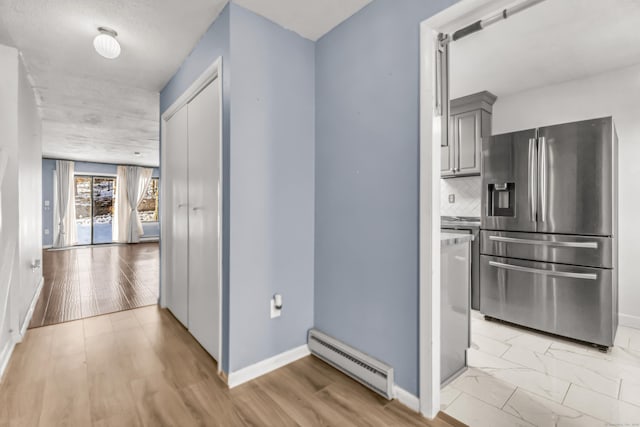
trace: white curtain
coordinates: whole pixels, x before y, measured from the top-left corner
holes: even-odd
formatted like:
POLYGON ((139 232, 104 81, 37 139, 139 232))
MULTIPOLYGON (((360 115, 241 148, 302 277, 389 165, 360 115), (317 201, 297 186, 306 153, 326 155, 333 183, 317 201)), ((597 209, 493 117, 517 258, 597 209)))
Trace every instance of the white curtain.
POLYGON ((141 203, 151 179, 153 170, 149 168, 133 167, 127 167, 127 194, 130 212, 130 217, 127 237, 129 242, 138 242, 143 234, 143 230, 142 223, 139 217, 137 206, 141 203))
POLYGON ((117 170, 116 189, 115 194, 114 213, 112 221, 112 241, 117 242, 126 243, 127 240, 126 235, 128 212, 128 201, 126 195, 126 166, 118 166, 117 170))
POLYGON ((115 213, 113 223, 113 240, 117 242, 126 243, 138 243, 143 233, 142 223, 139 217, 137 208, 143 199, 148 186, 151 181, 153 169, 131 166, 118 166, 117 173, 115 204, 115 213))
POLYGON ((54 184, 54 247, 59 248, 72 246, 77 243, 76 214, 75 207, 75 190, 74 167, 74 162, 58 160, 56 166, 54 184))

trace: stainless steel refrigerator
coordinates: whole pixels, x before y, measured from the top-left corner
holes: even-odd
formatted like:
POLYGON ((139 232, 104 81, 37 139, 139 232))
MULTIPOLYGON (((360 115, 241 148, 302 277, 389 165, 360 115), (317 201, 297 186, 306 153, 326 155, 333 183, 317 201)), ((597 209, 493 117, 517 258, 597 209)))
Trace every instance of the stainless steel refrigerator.
POLYGON ((613 118, 607 117, 492 136, 483 142, 482 169, 482 186, 480 311, 487 316, 597 345, 602 348, 612 346, 618 321, 617 260, 617 139, 613 118))

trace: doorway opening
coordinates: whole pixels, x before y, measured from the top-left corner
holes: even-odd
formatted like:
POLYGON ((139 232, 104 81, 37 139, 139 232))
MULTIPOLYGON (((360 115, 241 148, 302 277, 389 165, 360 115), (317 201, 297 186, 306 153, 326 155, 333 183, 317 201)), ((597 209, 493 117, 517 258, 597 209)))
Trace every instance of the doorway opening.
POLYGON ((422 226, 421 274, 426 274, 421 282, 421 369, 421 387, 424 409, 440 410, 469 425, 544 424, 555 417, 571 417, 578 425, 633 422, 640 415, 620 416, 621 409, 637 405, 636 397, 622 391, 637 377, 627 374, 640 366, 633 340, 640 335, 637 305, 637 291, 627 285, 625 259, 631 259, 635 220, 623 210, 625 194, 631 194, 636 169, 632 162, 637 156, 637 112, 633 100, 637 92, 638 62, 626 51, 639 15, 622 2, 590 3, 578 9, 575 2, 542 2, 519 15, 495 12, 513 3, 487 0, 485 11, 464 13, 462 5, 423 25, 422 150, 422 226), (479 296, 465 301, 472 309, 457 310, 452 298, 469 276, 454 278, 461 271, 440 247, 441 213, 443 229, 457 233, 467 229, 479 230, 479 296), (449 328, 453 314, 465 320, 462 325, 469 340, 458 353, 461 362, 452 373, 447 372, 447 349, 458 335, 449 328), (575 260, 569 257, 588 246, 593 255, 610 244, 619 255, 602 254, 603 261, 575 260), (437 87, 437 52, 449 52, 446 88, 437 87), (495 15, 510 19, 472 36, 472 30, 495 15), (597 186, 613 194, 601 196, 593 190, 580 191, 602 169, 597 186), (603 308, 599 312, 578 298, 596 289, 590 300, 603 308), (478 171, 465 171, 465 158, 477 161, 478 171), (535 297, 517 301, 517 289, 528 291, 535 297), (572 129, 599 129, 592 138, 572 129), (598 154, 583 160, 591 143, 598 154), (633 354, 633 358, 617 361, 617 354, 633 354), (536 61, 520 61, 516 54, 525 54, 536 61), (450 112, 437 114, 439 104, 450 108, 450 112), (608 218, 600 222, 586 220, 593 215, 608 218), (580 198, 582 194, 591 198, 585 209, 580 198), (450 91, 450 101, 440 100, 442 92, 450 91), (470 32, 456 38, 459 28, 467 28, 470 32), (422 341, 430 336, 422 331, 431 332, 432 347, 422 341), (489 128, 482 122, 483 115, 490 115, 489 128), (531 319, 517 318, 517 314, 532 313, 531 319), (593 394, 599 404, 585 404, 593 394), (573 166, 568 179, 562 167, 573 166), (549 302, 540 300, 540 295, 553 295, 549 302), (495 243, 503 252, 498 256, 491 245, 495 243), (616 363, 623 363, 628 371, 617 370, 616 363), (446 380, 441 390, 437 374, 446 380), (562 241, 545 242, 549 235, 562 241), (570 206, 572 216, 561 215, 570 206), (509 154, 498 159, 498 150, 509 154), (518 219, 526 219, 527 231, 518 219), (593 376, 607 381, 592 382, 593 376), (549 48, 547 40, 557 41, 549 48), (539 28, 554 29, 553 34, 539 28))
MULTIPOLYGON (((159 169, 150 167, 144 172, 152 176, 136 189, 137 215, 141 222, 142 232, 138 243, 122 241, 114 234, 122 217, 130 215, 126 204, 118 219, 118 191, 126 188, 126 174, 123 179, 116 173, 121 165, 91 162, 73 162, 68 179, 69 187, 65 228, 72 231, 68 246, 48 248, 43 251, 42 266, 43 284, 33 310, 29 329, 139 308, 157 303, 159 291, 159 239, 158 207, 159 169)), ((43 226, 54 230, 54 243, 59 232, 59 205, 56 176, 61 160, 43 159, 43 200, 43 226)))

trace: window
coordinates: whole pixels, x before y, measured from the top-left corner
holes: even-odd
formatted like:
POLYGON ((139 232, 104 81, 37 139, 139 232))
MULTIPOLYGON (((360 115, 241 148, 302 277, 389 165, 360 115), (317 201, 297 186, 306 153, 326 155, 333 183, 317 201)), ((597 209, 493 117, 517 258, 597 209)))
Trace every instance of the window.
POLYGON ((159 178, 152 178, 143 198, 138 207, 139 218, 143 222, 158 222, 158 188, 159 178))

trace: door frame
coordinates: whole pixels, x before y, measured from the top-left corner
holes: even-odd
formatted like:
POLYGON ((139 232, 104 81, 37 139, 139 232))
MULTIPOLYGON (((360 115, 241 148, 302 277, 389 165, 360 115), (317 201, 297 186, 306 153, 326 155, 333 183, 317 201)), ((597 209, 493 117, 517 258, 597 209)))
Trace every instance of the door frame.
POLYGON ((206 87, 210 84, 218 84, 219 94, 220 127, 219 136, 220 140, 218 172, 219 176, 218 209, 218 291, 219 310, 218 327, 218 355, 217 366, 218 374, 222 373, 223 345, 223 320, 222 281, 224 276, 222 259, 223 241, 222 215, 224 211, 223 200, 224 183, 223 178, 223 97, 222 74, 222 58, 220 55, 161 115, 160 158, 160 175, 159 179, 160 193, 160 203, 158 217, 160 224, 160 298, 159 303, 162 308, 166 308, 167 297, 164 282, 166 275, 166 253, 162 250, 163 242, 162 237, 165 233, 166 226, 163 213, 167 207, 166 188, 164 184, 164 177, 162 171, 166 169, 166 157, 164 153, 166 129, 167 122, 170 118, 195 97, 206 87))
POLYGON ((497 11, 513 4, 513 0, 462 0, 424 21, 420 25, 420 155, 419 250, 419 389, 420 411, 427 418, 434 419, 440 410, 440 246, 440 213, 441 119, 436 113, 435 60, 438 33, 450 34, 474 22, 492 15, 497 11))

